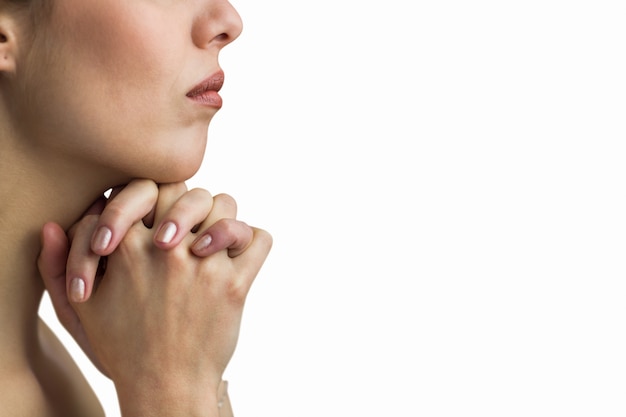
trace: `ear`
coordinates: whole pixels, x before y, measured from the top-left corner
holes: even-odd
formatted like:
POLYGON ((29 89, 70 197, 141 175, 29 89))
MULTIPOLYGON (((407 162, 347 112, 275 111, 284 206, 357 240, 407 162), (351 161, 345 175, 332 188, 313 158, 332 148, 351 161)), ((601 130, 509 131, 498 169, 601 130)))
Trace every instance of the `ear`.
POLYGON ((15 71, 18 47, 17 46, 17 25, 13 18, 0 10, 0 75, 13 74, 15 71))

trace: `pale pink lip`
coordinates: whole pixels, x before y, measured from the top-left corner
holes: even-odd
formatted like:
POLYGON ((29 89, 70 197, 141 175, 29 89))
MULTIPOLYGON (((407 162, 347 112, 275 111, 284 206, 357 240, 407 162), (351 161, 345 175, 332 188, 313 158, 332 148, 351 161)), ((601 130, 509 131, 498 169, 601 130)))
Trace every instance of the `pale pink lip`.
POLYGON ((223 86, 224 78, 224 73, 220 70, 207 78, 198 84, 189 91, 186 96, 195 101, 203 105, 210 107, 221 108, 222 104, 222 98, 218 93, 223 86))

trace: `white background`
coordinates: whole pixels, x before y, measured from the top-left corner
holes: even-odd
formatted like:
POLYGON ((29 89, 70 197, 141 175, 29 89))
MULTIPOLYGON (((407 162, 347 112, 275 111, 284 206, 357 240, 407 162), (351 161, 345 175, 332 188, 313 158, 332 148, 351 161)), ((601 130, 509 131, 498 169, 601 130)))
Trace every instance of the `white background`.
MULTIPOLYGON (((240 342, 226 374, 237 417, 380 416, 622 416, 626 414, 626 257, 626 124, 626 3, 619 1, 492 1, 320 0, 312 2, 239 0, 234 3, 245 21, 244 33, 220 58, 227 77, 222 93, 225 105, 212 124, 204 167, 188 184, 234 195, 240 205, 240 218, 273 233, 275 245, 248 298, 240 342)), ((75 353, 112 417, 118 414, 112 385, 96 373, 75 353)), ((44 303, 42 316, 54 322, 49 306, 44 303)))

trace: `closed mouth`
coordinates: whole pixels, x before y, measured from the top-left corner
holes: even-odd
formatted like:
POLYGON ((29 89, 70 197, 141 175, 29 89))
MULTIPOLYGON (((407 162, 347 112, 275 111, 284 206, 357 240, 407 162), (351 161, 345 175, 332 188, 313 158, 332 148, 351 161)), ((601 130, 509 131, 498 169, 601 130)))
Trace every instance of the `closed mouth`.
POLYGON ((224 73, 220 70, 207 78, 198 84, 189 91, 185 96, 192 98, 203 94, 208 91, 212 91, 219 92, 223 85, 224 81, 224 73))

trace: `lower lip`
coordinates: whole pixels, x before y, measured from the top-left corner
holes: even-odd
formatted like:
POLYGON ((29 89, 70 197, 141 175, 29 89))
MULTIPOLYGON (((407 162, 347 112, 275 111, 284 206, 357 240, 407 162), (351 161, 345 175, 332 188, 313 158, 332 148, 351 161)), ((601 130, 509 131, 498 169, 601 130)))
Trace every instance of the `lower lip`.
POLYGON ((213 90, 209 90, 199 94, 189 97, 192 100, 204 106, 209 107, 216 108, 218 109, 222 107, 222 99, 218 92, 213 90))

